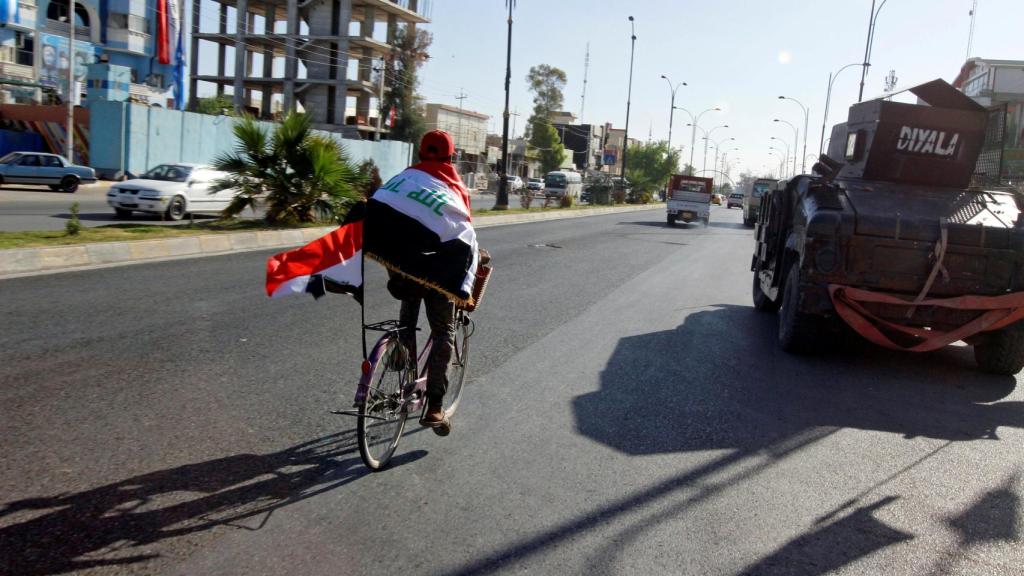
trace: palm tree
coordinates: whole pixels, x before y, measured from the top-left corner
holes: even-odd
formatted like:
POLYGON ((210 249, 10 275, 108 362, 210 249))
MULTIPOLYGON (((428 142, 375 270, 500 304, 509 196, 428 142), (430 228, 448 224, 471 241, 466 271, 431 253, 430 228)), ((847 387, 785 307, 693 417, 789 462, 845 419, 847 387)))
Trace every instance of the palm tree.
POLYGON ((212 162, 216 169, 227 172, 229 176, 214 183, 213 190, 235 189, 240 191, 222 214, 226 217, 234 217, 250 207, 255 208, 260 198, 266 208, 265 219, 269 224, 291 225, 310 222, 340 220, 354 200, 359 197, 359 189, 364 178, 352 164, 343 149, 335 140, 314 133, 308 115, 290 112, 270 133, 252 117, 241 118, 233 128, 237 146, 234 152, 222 154, 212 162))

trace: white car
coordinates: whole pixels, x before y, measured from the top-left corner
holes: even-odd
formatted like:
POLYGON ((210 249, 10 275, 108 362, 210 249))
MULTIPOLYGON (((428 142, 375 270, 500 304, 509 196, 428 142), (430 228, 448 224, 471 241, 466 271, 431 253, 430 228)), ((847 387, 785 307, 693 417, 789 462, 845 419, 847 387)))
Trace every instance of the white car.
POLYGON ((514 192, 519 190, 524 187, 524 183, 522 179, 518 176, 507 176, 507 190, 510 192, 514 192))
POLYGON ((114 184, 107 193, 107 201, 119 218, 128 218, 134 212, 163 213, 170 220, 180 220, 189 213, 216 213, 226 208, 237 193, 233 189, 211 192, 210 188, 216 180, 228 175, 205 165, 180 163, 159 165, 137 178, 114 184))

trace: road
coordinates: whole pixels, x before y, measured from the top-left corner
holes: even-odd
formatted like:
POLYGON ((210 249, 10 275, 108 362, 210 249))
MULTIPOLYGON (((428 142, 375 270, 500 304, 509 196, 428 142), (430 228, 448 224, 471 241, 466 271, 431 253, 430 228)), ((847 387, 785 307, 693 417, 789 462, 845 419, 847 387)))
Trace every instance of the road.
MULTIPOLYGON (((262 292, 264 252, 0 281, 0 462, 0 574, 513 574, 1022 574, 1024 393, 1015 379, 981 375, 964 346, 912 357, 850 340, 817 357, 787 356, 774 343, 775 316, 754 312, 749 295, 751 232, 740 225, 740 212, 714 208, 711 227, 665 228, 661 210, 483 229, 480 240, 493 254, 497 271, 477 320, 469 385, 450 437, 440 438, 411 424, 390 470, 368 474, 354 446, 354 422, 328 411, 349 406, 360 361, 357 305, 346 297, 267 299, 262 292)), ((380 291, 369 290, 368 319, 392 317, 397 306, 380 291)), ((382 287, 382 274, 374 267, 367 285, 382 287)))
MULTIPOLYGON (((106 202, 106 193, 112 182, 99 182, 92 185, 84 185, 74 194, 50 191, 46 186, 6 185, 0 189, 0 231, 35 231, 63 229, 70 216, 70 205, 76 201, 79 205, 79 218, 83 225, 91 227, 123 223, 139 223, 172 225, 177 223, 164 220, 159 215, 138 213, 127 219, 117 218, 106 202)), ((481 194, 474 191, 472 201, 474 209, 491 208, 496 200, 494 194, 481 194)), ((212 220, 214 215, 196 215, 195 220, 212 220)), ((514 197, 510 199, 513 206, 518 206, 518 198, 514 197)))

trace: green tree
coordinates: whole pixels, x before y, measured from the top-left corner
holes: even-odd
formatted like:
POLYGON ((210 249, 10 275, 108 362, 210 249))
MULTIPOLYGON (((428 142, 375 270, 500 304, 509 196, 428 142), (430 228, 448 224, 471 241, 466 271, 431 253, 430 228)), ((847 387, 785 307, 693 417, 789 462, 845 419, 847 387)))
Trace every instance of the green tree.
POLYGON ((670 149, 665 141, 650 143, 642 143, 630 147, 628 155, 627 178, 632 185, 632 190, 634 197, 646 193, 653 193, 668 185, 669 176, 675 173, 679 164, 679 151, 670 149))
POLYGON ((561 109, 564 99, 562 92, 567 81, 567 74, 560 69, 546 64, 531 67, 526 77, 528 88, 534 95, 533 101, 534 105, 533 111, 527 122, 528 138, 536 126, 541 123, 550 123, 550 113, 561 109))
POLYGON ((231 98, 225 95, 218 95, 209 97, 199 98, 197 103, 196 112, 209 115, 235 115, 233 102, 231 98))
POLYGON ((561 142, 557 131, 549 121, 535 123, 529 142, 530 147, 536 152, 541 165, 542 173, 558 170, 561 166, 566 157, 565 148, 561 142))
POLYGON ((270 132, 250 116, 243 117, 234 126, 236 151, 218 156, 213 163, 214 167, 230 174, 214 183, 213 190, 235 189, 239 192, 222 214, 226 217, 236 216, 247 208, 255 208, 260 197, 266 208, 265 217, 267 223, 285 225, 311 222, 340 220, 354 200, 360 197, 364 178, 349 160, 336 140, 312 133, 310 117, 294 112, 289 114, 270 132))
POLYGON ((427 129, 422 111, 421 99, 416 92, 418 84, 418 70, 429 57, 428 50, 432 42, 432 35, 425 30, 406 27, 397 28, 393 44, 394 49, 384 64, 384 84, 388 89, 382 102, 380 111, 382 119, 390 118, 392 107, 395 112, 394 121, 390 129, 389 139, 418 143, 427 129))

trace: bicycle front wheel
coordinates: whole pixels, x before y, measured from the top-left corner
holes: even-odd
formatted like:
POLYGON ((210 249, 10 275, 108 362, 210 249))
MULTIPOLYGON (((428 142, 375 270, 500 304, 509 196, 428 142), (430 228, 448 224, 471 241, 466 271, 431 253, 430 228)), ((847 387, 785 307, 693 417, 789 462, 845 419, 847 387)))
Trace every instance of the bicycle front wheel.
POLYGON ((410 355, 405 346, 400 343, 397 338, 391 338, 385 344, 385 350, 380 359, 371 365, 370 386, 365 401, 358 405, 357 438, 361 457, 365 465, 372 470, 380 470, 388 464, 397 447, 404 429, 407 412, 402 409, 402 390, 411 374, 409 368, 410 355))
POLYGON ((444 400, 445 415, 451 417, 459 405, 464 387, 469 361, 469 340, 473 330, 472 319, 461 313, 457 318, 458 323, 455 334, 454 348, 448 374, 448 388, 444 400))

